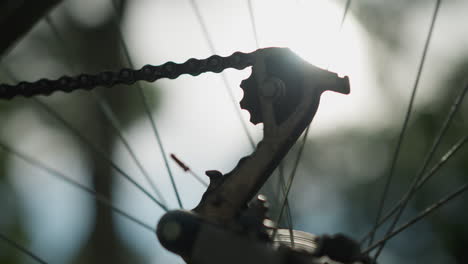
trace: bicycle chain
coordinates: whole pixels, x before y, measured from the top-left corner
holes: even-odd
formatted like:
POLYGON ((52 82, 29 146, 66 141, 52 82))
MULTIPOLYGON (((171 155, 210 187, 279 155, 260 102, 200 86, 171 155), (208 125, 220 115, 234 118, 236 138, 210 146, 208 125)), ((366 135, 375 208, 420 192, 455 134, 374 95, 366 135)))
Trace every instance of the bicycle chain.
POLYGON ((0 99, 11 99, 17 96, 29 97, 39 95, 49 95, 56 91, 62 91, 68 93, 79 89, 90 90, 98 86, 111 87, 120 84, 130 85, 138 81, 144 81, 153 82, 163 78, 174 79, 184 74, 188 74, 196 76, 202 73, 209 72, 218 73, 228 68, 232 68, 241 70, 253 64, 256 51, 249 53, 236 52, 229 56, 223 57, 216 55, 211 56, 205 59, 198 59, 192 58, 183 63, 168 62, 158 66, 146 65, 138 70, 124 68, 119 71, 107 71, 96 74, 82 74, 74 77, 64 76, 55 80, 43 79, 33 82, 21 82, 15 85, 4 84, 0 84, 0 99))

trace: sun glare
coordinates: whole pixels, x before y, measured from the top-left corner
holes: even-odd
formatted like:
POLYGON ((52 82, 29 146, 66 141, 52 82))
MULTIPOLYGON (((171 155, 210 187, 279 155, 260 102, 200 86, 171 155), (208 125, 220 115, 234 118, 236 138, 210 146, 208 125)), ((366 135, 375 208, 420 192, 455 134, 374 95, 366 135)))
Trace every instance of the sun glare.
MULTIPOLYGON (((205 58, 215 54, 227 56, 237 51, 248 52, 265 47, 289 47, 300 56, 316 66, 350 76, 352 93, 349 97, 325 92, 320 109, 320 114, 316 115, 312 135, 329 132, 347 124, 355 125, 362 116, 362 112, 370 112, 364 102, 375 102, 367 97, 373 95, 367 90, 374 85, 369 82, 369 70, 366 56, 362 52, 365 42, 365 34, 350 14, 341 28, 340 26, 343 15, 343 6, 331 1, 280 1, 260 0, 252 1, 254 21, 250 19, 248 1, 196 1, 199 17, 188 1, 132 1, 123 24, 126 38, 137 66, 148 64, 161 64, 167 61, 183 62, 190 58, 205 58), (258 48, 253 34, 257 30, 258 48)), ((240 158, 253 151, 244 133, 235 109, 243 96, 238 84, 250 75, 250 71, 226 70, 227 88, 220 74, 207 73, 196 77, 182 76, 174 80, 161 80, 155 85, 163 97, 155 115, 160 133, 168 149, 189 163, 196 172, 215 168, 223 172, 230 171, 240 158), (227 90, 231 90, 235 98, 230 98, 227 90)), ((137 151, 147 158, 147 164, 154 164, 155 175, 167 175, 156 148, 148 148, 149 141, 156 144, 146 120, 142 120, 128 131, 136 142, 143 142, 137 151)), ((188 175, 178 175, 176 180, 185 196, 184 202, 187 209, 196 204, 204 189, 186 183, 192 180, 188 175)), ((262 138, 261 126, 248 123, 248 111, 241 111, 243 120, 257 141, 262 138)), ((135 248, 143 248, 138 232, 125 230, 127 238, 135 236, 135 248)), ((138 196, 125 191, 122 197, 130 204, 143 204, 130 198, 138 196)), ((119 159, 119 163, 130 166, 127 158, 119 159)), ((161 182, 170 193, 170 186, 161 182)), ((147 219, 155 219, 149 215, 147 219)))

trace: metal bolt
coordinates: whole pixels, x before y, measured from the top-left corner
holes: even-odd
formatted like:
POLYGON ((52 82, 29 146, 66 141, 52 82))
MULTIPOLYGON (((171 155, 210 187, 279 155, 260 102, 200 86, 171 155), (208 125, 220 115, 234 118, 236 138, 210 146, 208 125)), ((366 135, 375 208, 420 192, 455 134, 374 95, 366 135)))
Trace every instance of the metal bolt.
POLYGON ((172 221, 168 222, 163 226, 162 234, 165 240, 170 241, 176 241, 179 237, 181 234, 182 230, 180 224, 176 222, 172 221))
POLYGON ((285 86, 284 82, 280 79, 274 77, 266 79, 261 86, 261 91, 263 96, 266 97, 275 97, 280 95, 284 93, 285 87, 285 86))

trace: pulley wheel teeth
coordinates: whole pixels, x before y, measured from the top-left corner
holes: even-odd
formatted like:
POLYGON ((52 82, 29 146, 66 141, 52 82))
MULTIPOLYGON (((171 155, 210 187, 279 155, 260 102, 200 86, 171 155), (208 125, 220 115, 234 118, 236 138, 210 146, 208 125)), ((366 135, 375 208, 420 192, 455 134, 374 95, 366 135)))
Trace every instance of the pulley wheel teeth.
POLYGON ((262 122, 262 120, 258 117, 258 113, 256 113, 256 110, 251 108, 252 107, 248 107, 252 105, 251 103, 249 104, 250 103, 246 100, 242 99, 240 102, 240 105, 241 109, 247 110, 249 112, 250 116, 250 117, 249 121, 255 125, 262 122))
POLYGON ((256 116, 251 115, 250 120, 250 122, 254 124, 255 125, 256 125, 262 122, 262 121, 255 117, 256 116))
POLYGON ((242 99, 240 102, 240 105, 242 109, 245 109, 246 105, 246 101, 242 99))
POLYGON ((246 84, 249 82, 247 80, 249 79, 245 79, 241 81, 240 86, 242 88, 246 88, 246 84))
POLYGON ((250 77, 246 79, 241 82, 240 86, 243 91, 243 97, 239 104, 241 108, 248 111, 250 115, 250 122, 256 125, 257 124, 263 122, 260 106, 260 102, 258 96, 258 89, 255 80, 252 74, 250 77))

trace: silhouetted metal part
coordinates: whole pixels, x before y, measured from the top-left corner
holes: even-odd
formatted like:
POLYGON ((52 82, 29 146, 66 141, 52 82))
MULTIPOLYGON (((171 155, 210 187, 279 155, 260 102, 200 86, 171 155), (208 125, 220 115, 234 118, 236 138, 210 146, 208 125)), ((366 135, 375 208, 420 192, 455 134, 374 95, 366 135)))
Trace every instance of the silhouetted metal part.
POLYGON ((252 263, 250 264, 265 263, 279 264, 283 263, 271 246, 265 243, 260 243, 254 239, 249 239, 245 236, 237 234, 220 226, 214 225, 205 221, 199 216, 190 211, 172 211, 164 215, 159 222, 157 229, 157 235, 162 245, 168 250, 181 256, 188 262, 192 264, 198 264, 223 263, 228 264, 233 263, 252 263))
POLYGON ((242 82, 240 86, 244 91, 244 95, 240 103, 242 109, 249 111, 250 115, 250 120, 253 124, 257 124, 263 122, 260 98, 262 95, 275 97, 274 103, 274 113, 278 125, 287 119, 297 106, 302 94, 302 86, 303 78, 296 78, 295 73, 301 73, 303 66, 303 61, 292 56, 270 56, 265 59, 265 74, 269 75, 266 82, 265 89, 261 90, 257 81, 258 77, 257 69, 255 67, 251 76, 242 82))
POLYGON ((222 177, 222 181, 203 195, 202 199, 194 211, 213 222, 227 225, 235 219, 259 190, 294 144, 304 130, 311 122, 317 110, 321 95, 324 91, 329 90, 346 94, 349 93, 349 82, 347 77, 341 78, 334 73, 315 67, 300 58, 287 48, 268 48, 257 50, 255 53, 252 70, 252 76, 243 82, 244 96, 241 106, 250 112, 252 123, 262 122, 264 126, 264 137, 255 150, 250 156, 242 158, 234 169, 222 177), (277 66, 284 62, 288 67, 277 66))
MULTIPOLYGON (((244 91, 244 95, 240 103, 242 109, 249 111, 250 115, 250 120, 254 125, 263 122, 262 111, 260 101, 262 97, 274 97, 273 105, 275 117, 277 124, 284 123, 295 110, 301 100, 304 90, 304 83, 305 79, 302 75, 304 70, 305 64, 316 72, 326 72, 309 64, 287 49, 275 49, 275 55, 265 56, 263 59, 264 68, 253 67, 251 76, 242 82, 240 86, 244 91)), ((345 93, 349 93, 349 88, 345 83, 347 79, 338 79, 335 88, 338 92, 345 93)), ((322 74, 322 78, 336 78, 336 75, 325 76, 328 74, 322 74)), ((325 89, 335 90, 329 88, 325 89)))
MULTIPOLYGON (((321 94, 327 90, 349 94, 349 82, 347 77, 341 78, 335 74, 309 64, 286 48, 269 48, 256 51, 251 76, 242 82, 241 87, 244 91, 241 107, 250 112, 252 124, 264 123, 264 137, 251 156, 242 158, 232 171, 224 175, 218 171, 206 171, 211 181, 199 204, 193 209, 202 228, 197 229, 196 239, 191 238, 183 240, 195 243, 189 253, 185 251, 172 251, 183 256, 188 263, 208 263, 236 263, 321 263, 330 262, 326 255, 315 255, 314 247, 317 248, 315 237, 298 232, 292 236, 300 241, 297 249, 283 246, 275 247, 267 234, 266 199, 261 197, 247 206, 249 202, 263 185, 313 118, 318 108, 321 94)), ((277 245, 284 244, 285 240, 280 233, 277 245)), ((325 240, 329 249, 330 240, 325 240)), ((166 215, 162 221, 167 222, 166 215)), ((291 240, 288 229, 289 244, 291 240)))
POLYGON ((296 251, 300 251, 308 253, 314 256, 318 263, 339 264, 370 264, 372 261, 368 255, 363 255, 359 243, 352 239, 342 234, 336 234, 332 236, 327 235, 317 236, 303 231, 293 230, 293 234, 294 244, 292 243, 289 229, 278 229, 273 240, 274 245, 278 247, 289 247, 296 251))
POLYGON ((268 232, 273 227, 269 224, 273 222, 268 218, 269 203, 268 205, 266 196, 262 195, 258 195, 240 215, 238 219, 239 224, 242 228, 242 233, 251 238, 257 239, 263 241, 271 241, 270 236, 268 232))
POLYGON ((159 222, 156 232, 161 244, 168 250, 180 256, 190 264, 236 264, 240 263, 251 264, 265 263, 270 264, 354 264, 362 263, 367 264, 368 259, 360 256, 359 245, 353 240, 341 234, 330 236, 325 235, 320 237, 306 232, 294 230, 294 248, 291 244, 290 233, 289 229, 279 229, 272 240, 263 240, 256 237, 246 236, 244 232, 228 229, 223 226, 211 223, 191 211, 176 210, 166 213, 159 222))
POLYGON ((362 254, 361 248, 359 243, 353 239, 345 235, 341 234, 336 234, 332 236, 327 235, 323 235, 317 238, 317 249, 313 252, 314 256, 319 257, 323 257, 325 256, 332 260, 336 261, 340 263, 349 264, 357 263, 368 264, 372 264, 372 259, 366 254, 362 254))
POLYGON ((158 225, 156 233, 162 245, 170 251, 180 256, 190 264, 217 264, 221 263, 226 264, 293 264, 324 264, 321 258, 317 258, 305 251, 300 251, 285 247, 277 247, 271 243, 243 235, 243 234, 206 221, 198 215, 192 212, 179 210, 169 212, 162 217, 158 225))
POLYGON ((209 177, 210 181, 206 192, 204 193, 207 193, 213 190, 214 190, 222 183, 223 175, 222 173, 216 170, 209 170, 205 172, 205 175, 209 177))

